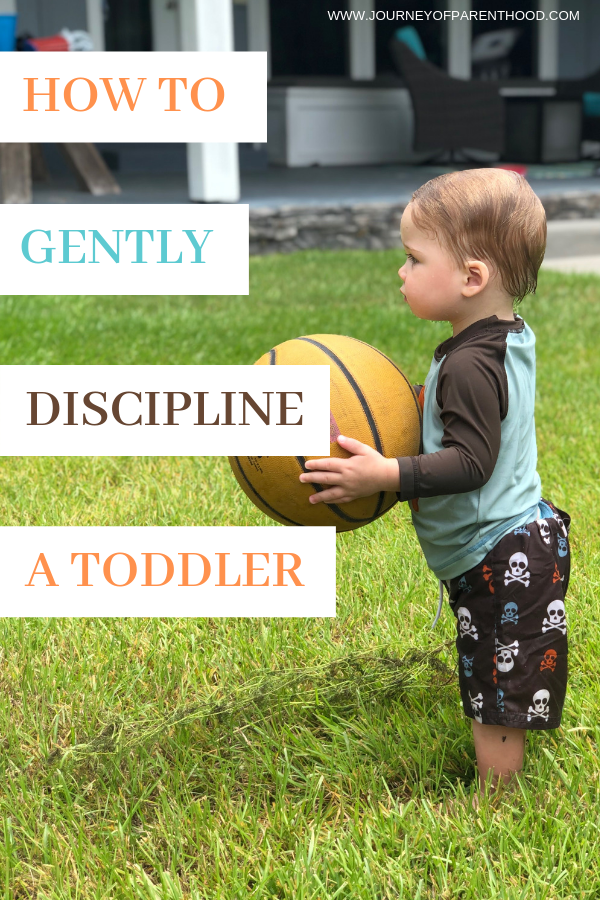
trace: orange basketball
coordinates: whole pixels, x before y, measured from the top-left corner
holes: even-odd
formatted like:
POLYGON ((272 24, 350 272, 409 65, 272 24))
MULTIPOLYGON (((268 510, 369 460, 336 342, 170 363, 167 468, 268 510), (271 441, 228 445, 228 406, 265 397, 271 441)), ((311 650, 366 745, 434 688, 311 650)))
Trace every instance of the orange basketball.
MULTIPOLYGON (((330 456, 347 458, 351 455, 336 442, 339 434, 354 438, 372 447, 388 458, 419 454, 422 422, 420 406, 410 382, 395 363, 375 348, 354 338, 336 335, 310 335, 284 342, 261 357, 255 365, 330 365, 330 456)), ((323 490, 322 485, 299 482, 306 460, 320 457, 229 457, 237 482, 256 506, 274 520, 287 525, 335 525, 338 531, 352 530, 371 522, 385 513, 398 501, 395 492, 383 492, 343 504, 310 504, 308 498, 313 492, 323 490)))

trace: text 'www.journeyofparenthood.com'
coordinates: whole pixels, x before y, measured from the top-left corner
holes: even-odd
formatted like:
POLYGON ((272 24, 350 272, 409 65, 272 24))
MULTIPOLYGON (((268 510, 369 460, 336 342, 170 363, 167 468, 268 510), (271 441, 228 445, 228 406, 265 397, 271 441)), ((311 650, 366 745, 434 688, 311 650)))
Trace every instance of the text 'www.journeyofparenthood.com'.
POLYGON ((549 11, 537 10, 472 10, 468 11, 448 10, 399 10, 349 10, 327 11, 330 20, 351 21, 396 21, 400 22, 457 20, 514 22, 523 21, 579 21, 579 11, 553 10, 549 11))

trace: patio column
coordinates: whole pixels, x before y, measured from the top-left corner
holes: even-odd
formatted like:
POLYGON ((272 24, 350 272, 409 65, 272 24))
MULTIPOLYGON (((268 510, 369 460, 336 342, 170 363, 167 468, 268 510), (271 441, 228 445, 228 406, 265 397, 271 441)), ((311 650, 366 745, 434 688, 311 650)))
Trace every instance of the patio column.
MULTIPOLYGON (((456 18, 448 20, 448 74, 454 77, 468 80, 471 76, 471 23, 469 19, 456 18)), ((462 13, 471 11, 471 0, 448 0, 448 10, 462 13)))
MULTIPOLYGON (((559 22, 547 19, 537 22, 538 32, 538 78, 544 80, 554 80, 558 78, 559 70, 559 22)), ((538 0, 538 9, 546 14, 557 8, 556 0, 538 0)))
MULTIPOLYGON (((187 145, 188 184, 190 200, 200 202, 238 202, 240 195, 238 147, 236 143, 193 143, 187 145)), ((180 0, 180 19, 182 50, 219 51, 230 51, 234 50, 232 0, 180 0)))
POLYGON ((376 75, 376 60, 375 21, 369 18, 375 9, 375 0, 348 0, 348 12, 354 12, 365 11, 364 20, 356 19, 349 19, 349 62, 350 76, 352 80, 373 80, 376 75))
POLYGON ((267 51, 267 78, 271 79, 271 57, 270 34, 270 23, 269 0, 247 0, 247 13, 248 47, 249 51, 267 51))
POLYGON ((86 0, 86 7, 87 29, 93 41, 93 49, 96 51, 105 51, 104 19, 103 0, 86 0))

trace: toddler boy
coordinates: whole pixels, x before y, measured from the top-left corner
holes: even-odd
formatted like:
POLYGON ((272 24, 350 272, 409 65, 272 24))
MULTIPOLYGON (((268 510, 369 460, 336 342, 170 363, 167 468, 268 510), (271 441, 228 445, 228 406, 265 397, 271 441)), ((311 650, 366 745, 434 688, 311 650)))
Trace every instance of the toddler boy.
POLYGON ((535 383, 535 338, 531 329, 513 311, 514 303, 535 290, 546 243, 546 221, 542 204, 521 175, 498 169, 475 169, 443 175, 428 182, 415 192, 401 219, 401 235, 408 259, 399 271, 404 299, 418 318, 451 322, 453 334, 436 348, 425 386, 417 388, 423 415, 423 452, 417 456, 388 459, 358 441, 340 435, 337 442, 353 456, 308 461, 300 480, 329 486, 311 496, 310 501, 342 503, 383 490, 396 490, 400 500, 410 502, 414 526, 428 564, 445 586, 456 621, 460 687, 464 711, 472 721, 481 792, 487 779, 505 781, 522 768, 526 730, 559 727, 567 682, 567 632, 564 605, 570 570, 569 516, 542 498, 537 463, 534 415, 535 383))

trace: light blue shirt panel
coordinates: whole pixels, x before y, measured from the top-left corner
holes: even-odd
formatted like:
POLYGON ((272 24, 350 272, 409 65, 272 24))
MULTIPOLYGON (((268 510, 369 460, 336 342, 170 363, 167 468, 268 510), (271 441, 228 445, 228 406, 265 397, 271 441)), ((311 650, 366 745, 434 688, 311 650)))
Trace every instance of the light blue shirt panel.
MULTIPOLYGON (((537 459, 534 412, 535 396, 535 335, 526 323, 521 333, 508 332, 506 338, 505 370, 508 384, 508 412, 501 424, 501 439, 499 455, 491 477, 480 489, 465 493, 418 499, 419 512, 412 509, 413 522, 428 564, 438 577, 445 579, 456 577, 476 565, 506 533, 535 519, 541 494, 541 482, 536 469, 537 459)), ((423 453, 431 453, 442 450, 443 425, 436 399, 437 380, 443 360, 438 361, 434 358, 425 383, 423 426, 423 453)))

